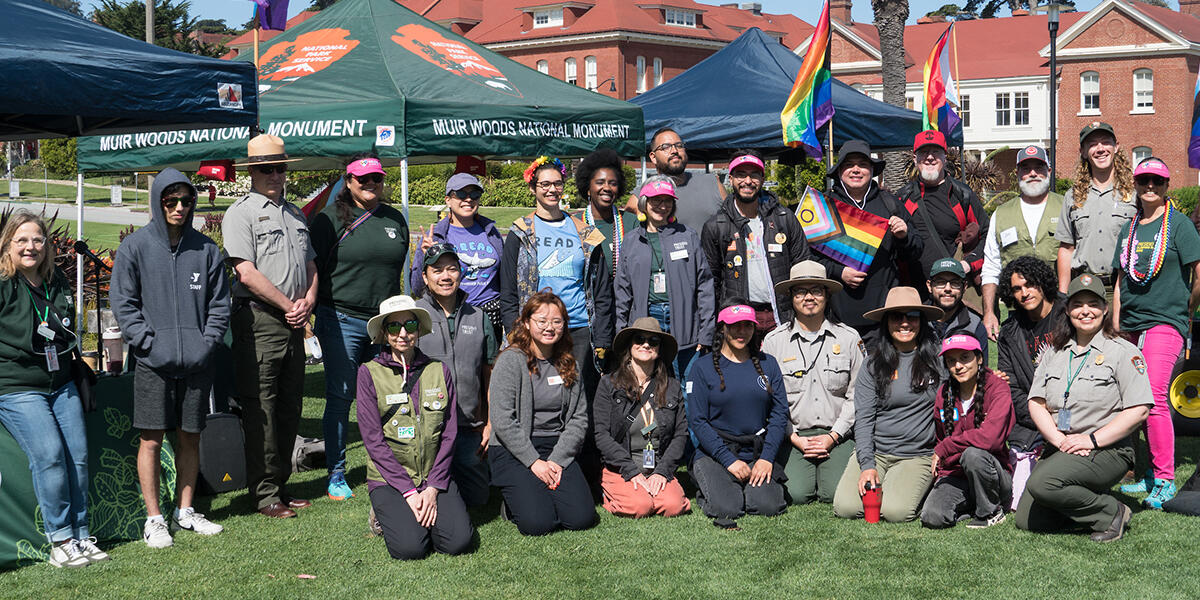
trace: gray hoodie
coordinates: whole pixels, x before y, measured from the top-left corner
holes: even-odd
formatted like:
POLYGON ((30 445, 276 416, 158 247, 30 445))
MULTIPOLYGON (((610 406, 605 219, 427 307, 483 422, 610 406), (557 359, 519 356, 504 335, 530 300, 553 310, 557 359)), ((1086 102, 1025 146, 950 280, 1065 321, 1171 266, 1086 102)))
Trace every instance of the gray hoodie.
POLYGON ((222 341, 228 327, 230 312, 230 290, 221 251, 210 238, 193 229, 190 217, 183 222, 183 233, 176 248, 171 248, 161 202, 162 193, 169 185, 180 182, 190 183, 183 173, 168 167, 156 177, 151 190, 150 223, 125 238, 116 252, 110 288, 110 303, 126 343, 139 361, 167 376, 179 377, 201 371, 207 367, 213 348, 222 341))

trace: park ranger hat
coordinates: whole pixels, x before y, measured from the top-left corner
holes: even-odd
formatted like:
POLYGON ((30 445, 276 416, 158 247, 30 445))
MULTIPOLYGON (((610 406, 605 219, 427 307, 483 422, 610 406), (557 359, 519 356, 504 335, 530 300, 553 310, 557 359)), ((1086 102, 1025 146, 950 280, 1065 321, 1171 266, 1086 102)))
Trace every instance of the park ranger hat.
POLYGON ((612 346, 614 356, 622 356, 628 349, 632 343, 634 335, 638 333, 651 334, 658 336, 659 340, 659 357, 668 363, 673 361, 677 353, 678 343, 673 336, 663 331, 655 317, 643 317, 636 320, 630 325, 619 332, 614 339, 612 346))
POLYGON ((912 311, 921 311, 929 321, 941 319, 944 313, 940 308, 922 303, 919 293, 915 288, 906 286, 899 286, 890 289, 883 307, 864 313, 864 318, 874 321, 882 321, 889 312, 899 312, 904 313, 912 311))
POLYGON ((402 312, 410 312, 419 322, 418 336, 422 336, 431 332, 432 328, 431 319, 427 310, 416 305, 415 301, 412 297, 405 295, 398 295, 387 298, 379 305, 379 313, 367 322, 367 333, 372 342, 378 344, 387 344, 383 331, 383 325, 390 316, 402 312))
POLYGON ((293 159, 289 158, 285 150, 284 141, 276 136, 264 133, 251 138, 247 144, 247 160, 235 164, 235 166, 246 166, 295 162, 303 160, 299 158, 293 159))
POLYGON ((1085 273, 1078 276, 1069 283, 1066 299, 1069 300, 1077 294, 1085 292, 1091 292, 1103 300, 1106 300, 1106 291, 1100 278, 1091 274, 1085 273))
POLYGON ((790 268, 789 279, 775 285, 775 292, 777 296, 786 297, 790 295, 793 286, 809 283, 814 283, 822 285, 831 293, 838 293, 844 288, 840 282, 828 278, 825 266, 813 260, 806 260, 795 264, 790 268))

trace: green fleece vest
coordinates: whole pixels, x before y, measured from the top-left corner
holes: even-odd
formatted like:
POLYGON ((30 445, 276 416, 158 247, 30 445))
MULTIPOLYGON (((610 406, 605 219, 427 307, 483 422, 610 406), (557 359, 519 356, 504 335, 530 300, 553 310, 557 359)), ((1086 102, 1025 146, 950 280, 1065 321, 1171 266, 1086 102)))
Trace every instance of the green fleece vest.
POLYGON ((1009 201, 997 208, 994 214, 996 219, 994 234, 1000 250, 1001 265, 1005 265, 1020 256, 1033 255, 1042 260, 1052 263, 1056 260, 1059 243, 1054 237, 1064 197, 1051 191, 1045 201, 1045 206, 1038 227, 1036 245, 1032 240, 1021 211, 1021 200, 1017 198, 1009 201), (1003 235, 1010 230, 1015 231, 1016 237, 1014 241, 1011 234, 1003 235))
MULTIPOLYGON (((366 364, 375 387, 379 413, 383 417, 382 428, 384 438, 397 460, 406 470, 416 486, 420 486, 431 473, 441 441, 441 435, 448 417, 449 399, 442 363, 433 360, 425 365, 418 376, 409 380, 409 386, 404 386, 400 367, 388 367, 373 360, 366 364), (419 390, 420 398, 412 396, 414 389, 419 390)), ((368 480, 385 483, 375 463, 369 459, 367 476, 368 480)))

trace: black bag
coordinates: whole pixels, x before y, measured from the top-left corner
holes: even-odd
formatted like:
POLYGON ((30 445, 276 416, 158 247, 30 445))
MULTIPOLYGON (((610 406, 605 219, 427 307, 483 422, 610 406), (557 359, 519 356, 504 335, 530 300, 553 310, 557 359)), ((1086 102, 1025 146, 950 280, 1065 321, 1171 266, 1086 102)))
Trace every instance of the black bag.
POLYGON ((210 393, 210 413, 206 417, 206 425, 200 436, 199 449, 200 470, 198 480, 198 492, 203 495, 211 495, 245 488, 247 484, 245 457, 245 441, 240 418, 236 415, 226 412, 216 412, 215 393, 210 393))
POLYGON ((90 366, 82 360, 81 354, 77 347, 73 353, 72 362, 73 378, 76 385, 84 412, 91 412, 97 410, 94 388, 98 382, 98 376, 90 366))

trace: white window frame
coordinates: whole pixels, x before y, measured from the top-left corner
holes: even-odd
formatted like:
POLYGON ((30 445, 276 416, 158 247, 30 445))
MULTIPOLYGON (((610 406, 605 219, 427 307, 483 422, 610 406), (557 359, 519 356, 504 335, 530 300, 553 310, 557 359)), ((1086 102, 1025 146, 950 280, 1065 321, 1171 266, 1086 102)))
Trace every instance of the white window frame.
POLYGON ((663 83, 663 68, 662 59, 656 57, 653 61, 653 67, 654 73, 653 86, 656 87, 663 83))
POLYGON ((574 57, 570 57, 564 60, 564 81, 572 85, 577 85, 577 62, 574 57))
POLYGON ((696 13, 689 11, 672 8, 664 8, 664 22, 666 25, 696 28, 696 13))
POLYGON ((1153 70, 1146 68, 1140 68, 1133 71, 1133 108, 1130 114, 1152 114, 1155 112, 1154 103, 1154 87, 1153 70))
POLYGON ((1145 146, 1138 146, 1131 149, 1131 155, 1132 165, 1136 167, 1140 161, 1153 155, 1153 151, 1151 147, 1145 146))
POLYGON ((640 94, 647 91, 646 82, 646 61, 644 56, 636 56, 636 93, 640 94))
POLYGON ((995 127, 1008 127, 1012 126, 1012 98, 1010 93, 998 93, 995 97, 995 127))
POLYGON ((597 60, 595 56, 590 55, 585 57, 585 87, 590 90, 596 91, 598 85, 597 64, 597 60))
POLYGON ((1080 105, 1079 116, 1096 116, 1101 114, 1100 105, 1100 100, 1101 90, 1099 73, 1095 71, 1085 71, 1080 74, 1080 105), (1089 99, 1094 96, 1095 107, 1088 107, 1089 99))
POLYGON ((1030 112, 1029 105, 1030 103, 1029 92, 1013 92, 1012 110, 1013 114, 1012 119, 1013 126, 1029 126, 1030 122, 1030 112))
POLYGON ((547 60, 539 60, 536 64, 536 70, 543 74, 549 74, 549 64, 547 60))
POLYGON ((960 97, 959 116, 962 122, 963 128, 969 128, 971 125, 970 121, 971 119, 971 104, 969 95, 964 95, 960 97))
POLYGON ((533 28, 539 28, 561 26, 563 25, 563 8, 557 8, 537 10, 533 12, 533 28))

